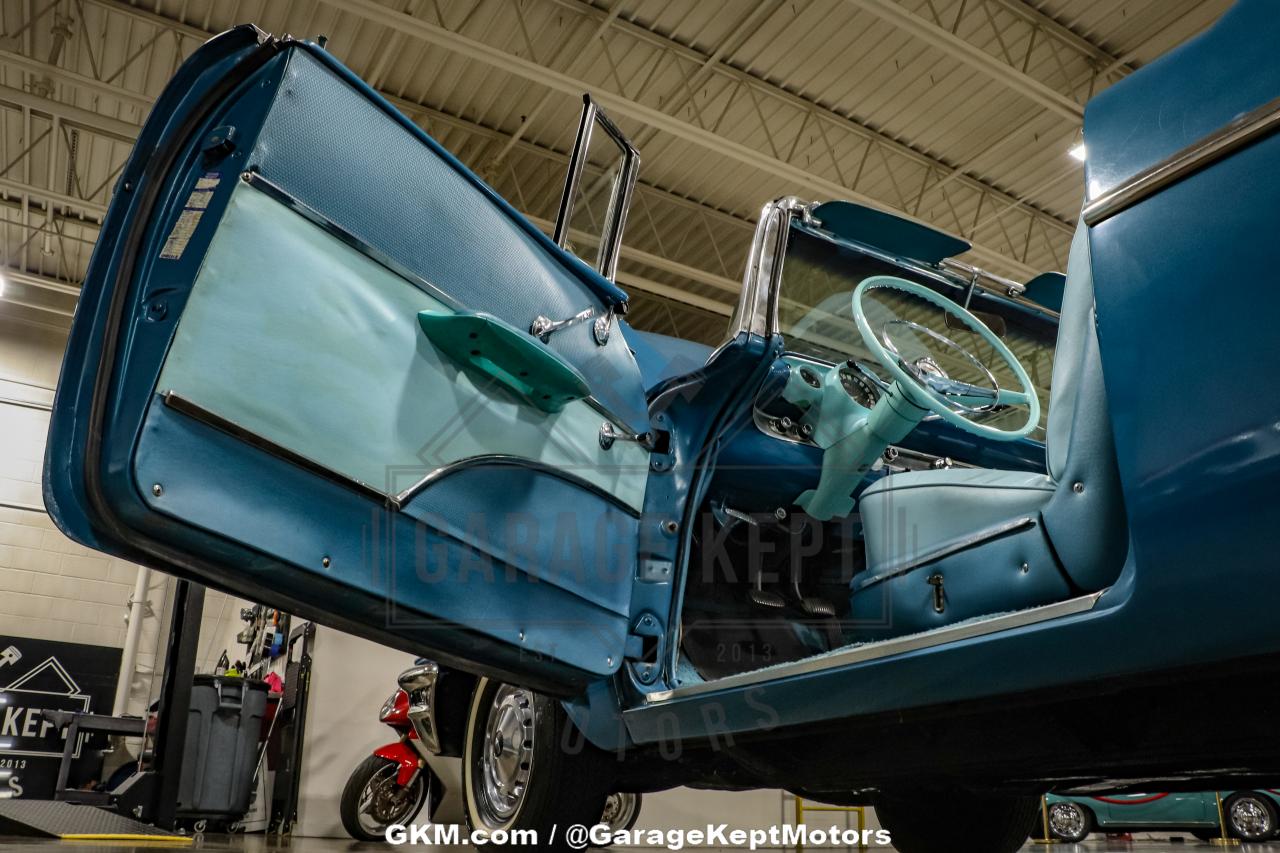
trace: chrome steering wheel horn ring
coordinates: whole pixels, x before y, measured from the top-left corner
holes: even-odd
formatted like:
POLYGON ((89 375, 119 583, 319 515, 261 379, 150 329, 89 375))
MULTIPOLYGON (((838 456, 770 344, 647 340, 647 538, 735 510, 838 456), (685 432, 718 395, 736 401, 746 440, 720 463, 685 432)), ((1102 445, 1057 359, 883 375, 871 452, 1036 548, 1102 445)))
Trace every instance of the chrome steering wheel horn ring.
MULTIPOLYGON (((1000 390, 998 379, 985 363, 969 350, 947 336, 914 321, 897 318, 885 323, 881 329, 881 338, 887 350, 897 357, 898 362, 927 391, 953 410, 963 414, 983 414, 997 408, 1000 390), (923 334, 956 351, 982 373, 989 384, 989 389, 974 385, 974 389, 991 393, 991 403, 977 406, 969 406, 954 398, 930 379, 930 373, 919 366, 920 359, 912 363, 901 355, 889 336, 888 328, 894 325, 901 325, 923 334)), ((951 379, 936 363, 932 358, 928 358, 944 379, 951 379)))

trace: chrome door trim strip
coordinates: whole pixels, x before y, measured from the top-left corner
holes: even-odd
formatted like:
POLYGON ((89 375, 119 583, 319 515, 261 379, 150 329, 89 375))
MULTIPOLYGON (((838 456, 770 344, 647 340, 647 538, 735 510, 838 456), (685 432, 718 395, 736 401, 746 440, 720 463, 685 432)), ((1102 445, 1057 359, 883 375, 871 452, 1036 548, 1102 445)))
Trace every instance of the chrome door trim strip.
POLYGON ((391 496, 384 491, 364 482, 341 473, 304 455, 300 454, 250 430, 243 426, 208 409, 173 390, 166 390, 160 394, 167 407, 227 434, 266 453, 298 466, 314 474, 373 498, 384 504, 391 502, 391 496))
POLYGON ((431 485, 451 474, 467 468, 488 465, 507 465, 526 468, 553 476, 592 493, 618 507, 631 517, 640 518, 642 514, 597 485, 575 475, 533 460, 511 455, 491 454, 468 457, 432 470, 407 489, 395 494, 341 473, 304 455, 300 454, 208 409, 172 390, 160 394, 166 406, 227 434, 268 454, 300 467, 314 474, 373 498, 391 509, 401 511, 407 502, 431 485))
MULTIPOLYGON (((400 509, 425 489, 450 475, 469 468, 492 466, 506 466, 521 467, 550 475, 591 493, 615 506, 633 518, 640 518, 642 513, 598 485, 574 474, 537 461, 507 454, 482 454, 464 458, 435 469, 427 474, 408 488, 388 498, 394 508, 400 509)), ((647 473, 647 463, 644 467, 647 473)))
POLYGON ((406 280, 455 311, 464 310, 465 306, 440 288, 400 264, 321 212, 311 207, 259 173, 251 170, 241 173, 241 180, 247 185, 265 194, 306 219, 346 245, 406 280))
POLYGON ((1033 528, 1038 523, 1030 516, 1022 516, 977 532, 959 540, 907 560, 889 569, 880 571, 851 588, 851 595, 868 588, 909 573, 918 568, 992 540, 1033 528))
MULTIPOLYGON (((246 184, 258 190, 305 218, 342 242, 443 303, 455 312, 467 310, 465 305, 425 279, 409 270, 326 216, 295 197, 285 190, 256 172, 243 172, 240 179, 246 184)), ((586 403, 600 414, 631 433, 644 432, 611 410, 593 394, 585 398, 586 403)))
POLYGON ((981 621, 940 628, 919 634, 863 644, 790 663, 743 673, 711 681, 646 694, 643 705, 624 711, 624 716, 641 713, 683 699, 816 673, 993 634, 1092 610, 1106 589, 1098 592, 981 621))
POLYGON ((1280 98, 1276 98, 1232 121, 1223 127, 1131 177, 1086 205, 1083 214, 1085 223, 1092 227, 1224 158, 1239 149, 1280 128, 1280 98))

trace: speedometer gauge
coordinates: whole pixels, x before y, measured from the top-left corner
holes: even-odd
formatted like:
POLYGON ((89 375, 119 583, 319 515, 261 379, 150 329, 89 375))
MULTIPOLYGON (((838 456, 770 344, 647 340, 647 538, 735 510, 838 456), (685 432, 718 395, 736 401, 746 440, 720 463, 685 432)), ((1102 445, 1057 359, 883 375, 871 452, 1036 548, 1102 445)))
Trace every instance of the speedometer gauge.
POLYGON ((844 390, 857 404, 867 409, 873 408, 878 400, 880 395, 879 391, 871 381, 857 368, 847 364, 840 367, 839 372, 839 379, 844 390))

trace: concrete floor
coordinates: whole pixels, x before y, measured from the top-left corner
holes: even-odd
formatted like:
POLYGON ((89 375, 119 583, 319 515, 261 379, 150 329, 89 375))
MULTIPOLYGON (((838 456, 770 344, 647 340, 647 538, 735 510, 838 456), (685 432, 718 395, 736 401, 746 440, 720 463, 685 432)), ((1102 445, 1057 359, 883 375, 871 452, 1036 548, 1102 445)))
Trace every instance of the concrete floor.
MULTIPOLYGON (((0 836, 0 850, 8 853, 144 853, 160 849, 206 851, 210 853, 273 853, 280 850, 289 853, 361 853, 393 850, 389 845, 328 838, 297 838, 278 844, 270 842, 262 835, 239 836, 211 835, 199 839, 192 845, 168 845, 161 842, 135 843, 97 843, 85 841, 60 841, 0 836)), ((1234 845, 1226 848, 1190 839, 1119 841, 1098 837, 1077 845, 1056 844, 1049 848, 1041 844, 1027 844, 1022 853, 1051 849, 1056 853, 1104 853, 1126 851, 1141 853, 1187 853, 1191 851, 1228 850, 1237 853, 1280 853, 1280 842, 1262 845, 1234 845)), ((426 853, 431 850, 467 850, 475 849, 466 846, 449 848, 414 847, 426 853)), ((810 850, 855 851, 859 848, 810 848, 810 850)), ((661 850, 666 848, 612 848, 616 850, 661 850)), ((688 848, 709 853, 726 848, 688 848)))

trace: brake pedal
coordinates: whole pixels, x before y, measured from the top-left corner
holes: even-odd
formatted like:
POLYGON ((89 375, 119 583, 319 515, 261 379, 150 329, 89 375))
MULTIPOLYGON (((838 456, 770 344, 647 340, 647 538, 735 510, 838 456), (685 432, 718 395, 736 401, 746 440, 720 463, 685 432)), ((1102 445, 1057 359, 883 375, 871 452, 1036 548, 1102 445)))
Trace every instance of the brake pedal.
POLYGON ((814 597, 802 597, 800 600, 801 609, 807 614, 813 616, 834 617, 836 613, 835 605, 825 599, 814 597))
POLYGON ((749 590, 749 597, 753 603, 763 607, 774 608, 781 608, 785 607, 785 600, 780 594, 760 588, 753 588, 749 590))

